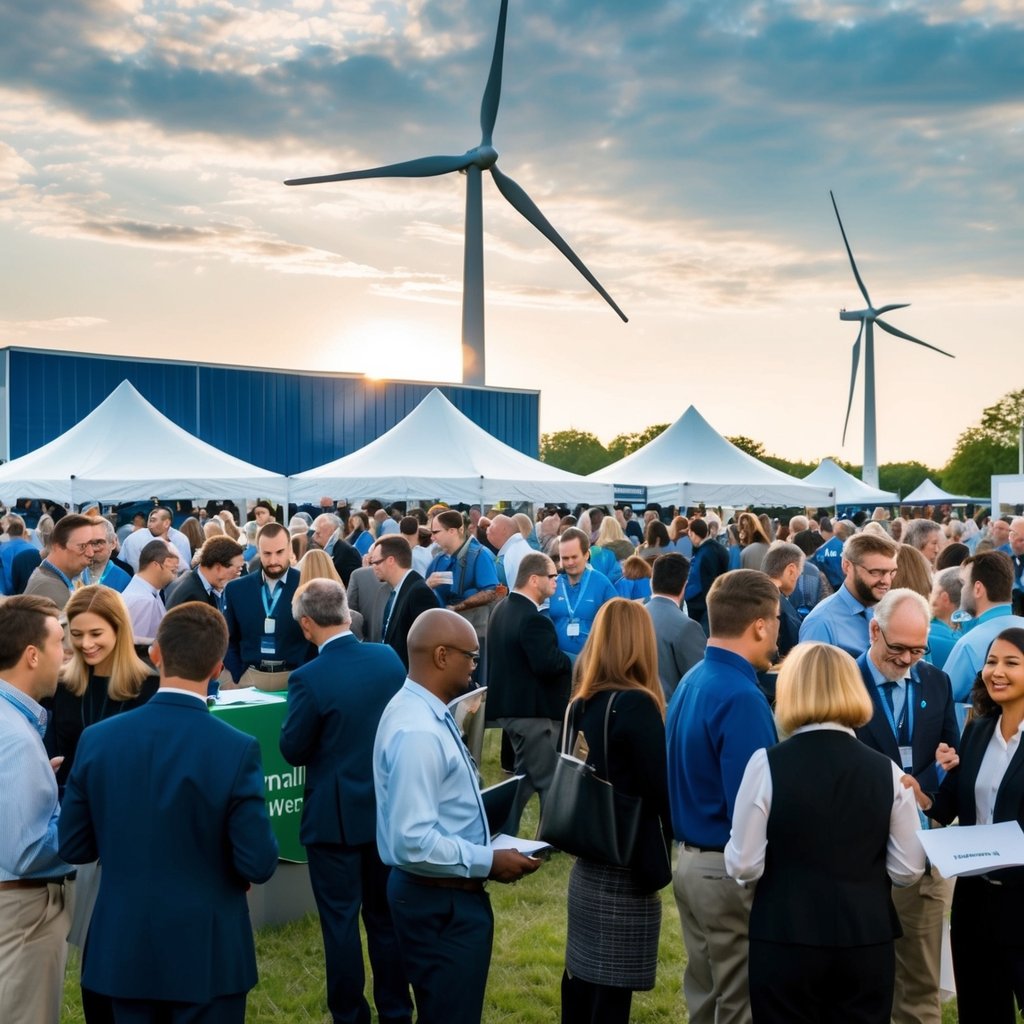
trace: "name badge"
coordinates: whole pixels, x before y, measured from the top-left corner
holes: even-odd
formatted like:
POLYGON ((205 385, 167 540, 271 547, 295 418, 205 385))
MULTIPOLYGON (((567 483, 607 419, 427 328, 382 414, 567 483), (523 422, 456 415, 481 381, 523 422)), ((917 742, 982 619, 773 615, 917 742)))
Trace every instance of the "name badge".
POLYGON ((906 772, 910 773, 913 763, 913 756, 912 747, 908 746, 899 746, 900 765, 906 772))
POLYGON ((276 652, 273 636, 266 636, 261 640, 260 649, 260 653, 262 657, 272 659, 276 652))
POLYGON ((264 633, 272 636, 275 632, 276 626, 276 619, 267 616, 264 621, 264 633))
POLYGON ((577 620, 573 620, 568 623, 566 633, 567 637, 578 637, 580 634, 580 622, 577 620))

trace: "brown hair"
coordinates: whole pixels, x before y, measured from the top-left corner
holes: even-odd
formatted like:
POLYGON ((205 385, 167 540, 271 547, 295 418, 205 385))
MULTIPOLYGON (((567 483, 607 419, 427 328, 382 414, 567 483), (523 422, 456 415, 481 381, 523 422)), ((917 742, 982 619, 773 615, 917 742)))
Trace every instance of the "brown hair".
POLYGON ((29 646, 41 648, 47 640, 46 618, 59 619, 59 609, 51 599, 38 595, 15 595, 0 601, 0 672, 16 666, 29 646))
POLYGON ((162 677, 174 677, 197 683, 209 680, 227 652, 228 636, 226 621, 218 610, 203 602, 190 601, 173 608, 162 618, 157 631, 156 642, 160 649, 162 677))
POLYGON ((412 567, 412 552, 409 542, 401 535, 390 534, 377 539, 375 546, 379 552, 379 557, 383 559, 394 557, 396 563, 399 568, 408 569, 412 567))
POLYGON ((969 568, 968 583, 980 582, 984 587, 989 601, 993 603, 1006 603, 1011 600, 1014 574, 1012 561, 1004 552, 988 551, 968 558, 961 564, 969 568))
POLYGON ((720 575, 713 582, 706 599, 710 633, 713 638, 737 638, 743 635, 752 624, 761 619, 774 619, 778 615, 780 595, 779 589, 771 579, 761 571, 738 569, 720 575))
POLYGON ((907 588, 927 599, 931 596, 931 568, 926 558, 919 549, 909 544, 900 543, 897 555, 897 571, 891 582, 891 589, 907 588))

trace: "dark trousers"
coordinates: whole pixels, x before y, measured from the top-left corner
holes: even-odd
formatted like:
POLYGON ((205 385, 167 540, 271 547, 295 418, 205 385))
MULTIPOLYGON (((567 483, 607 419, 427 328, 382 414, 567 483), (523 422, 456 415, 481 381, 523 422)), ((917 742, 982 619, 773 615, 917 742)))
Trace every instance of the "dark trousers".
POLYGON ((628 1024, 633 993, 631 989, 594 984, 569 975, 568 971, 564 971, 561 986, 561 1024, 628 1024))
POLYGON ((893 942, 859 947, 815 947, 762 941, 751 939, 749 945, 748 974, 753 1024, 889 1024, 894 991, 895 959, 893 942))
POLYGON ((962 877, 957 879, 952 906, 950 936, 957 995, 958 1019, 961 1024, 1013 1024, 1016 1020, 1015 1000, 1024 1008, 1024 940, 1020 931, 1024 917, 1024 891, 1020 886, 994 885, 978 877, 962 877))
POLYGON ((394 868, 388 882, 388 896, 404 966, 414 991, 417 1011, 417 1024, 480 1024, 493 938, 493 915, 487 893, 433 887, 418 883, 416 877, 394 868))
POLYGON ((113 1011, 116 1024, 244 1024, 247 993, 240 993, 220 997, 203 1004, 113 998, 113 1011))
POLYGON ((370 1010, 364 994, 365 979, 359 925, 361 907, 373 977, 373 998, 381 1024, 411 1024, 412 1003, 387 900, 387 882, 389 870, 380 860, 375 843, 349 847, 338 844, 310 844, 307 848, 310 881, 317 904, 324 943, 328 1006, 335 1024, 370 1024, 370 1010))
POLYGON ((113 1001, 111 997, 94 992, 82 986, 81 992, 83 1015, 87 1024, 114 1024, 113 1001))

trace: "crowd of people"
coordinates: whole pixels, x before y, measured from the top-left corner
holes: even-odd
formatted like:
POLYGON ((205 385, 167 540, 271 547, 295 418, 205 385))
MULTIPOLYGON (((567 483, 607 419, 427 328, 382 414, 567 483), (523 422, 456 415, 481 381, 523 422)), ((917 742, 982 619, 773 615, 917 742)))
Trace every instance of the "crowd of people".
POLYGON ((941 508, 891 520, 884 509, 839 519, 650 509, 542 507, 534 516, 497 509, 346 507, 327 500, 291 514, 259 500, 242 520, 237 507, 182 510, 157 504, 121 528, 99 513, 6 514, 0 526, 0 1020, 41 1024, 58 1021, 68 941, 82 948, 82 1003, 87 1021, 241 1021, 257 969, 244 891, 273 875, 278 849, 267 819, 259 745, 203 711, 227 688, 253 686, 289 694, 280 753, 306 775, 301 830, 323 937, 329 1011, 334 1021, 369 1021, 359 923, 364 923, 377 1016, 387 1022, 479 1022, 483 1009, 494 928, 486 881, 513 882, 541 868, 542 859, 491 842, 498 831, 515 836, 534 793, 543 815, 563 749, 641 807, 627 863, 576 858, 569 876, 562 1018, 567 1024, 628 1021, 633 993, 655 987, 663 889, 672 884, 687 959, 682 990, 691 1022, 859 1021, 936 1024, 941 1020, 941 949, 948 921, 961 1023, 1001 1024, 1024 1002, 1024 942, 1018 926, 1024 867, 946 880, 924 858, 919 828, 1024 820, 1024 517, 957 519, 941 508), (511 809, 493 821, 477 772, 484 723, 502 731, 502 767, 520 780, 511 809))

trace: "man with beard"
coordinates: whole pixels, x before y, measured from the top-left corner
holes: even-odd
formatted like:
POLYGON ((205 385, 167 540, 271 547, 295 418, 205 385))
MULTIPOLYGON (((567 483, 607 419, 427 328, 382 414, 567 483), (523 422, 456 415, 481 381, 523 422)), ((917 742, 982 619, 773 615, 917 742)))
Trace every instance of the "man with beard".
POLYGON ((857 534, 845 542, 842 556, 843 584, 837 591, 814 607, 803 622, 799 636, 800 642, 817 641, 837 646, 857 659, 870 645, 869 626, 874 607, 889 590, 896 572, 898 545, 889 538, 874 534, 857 534))
POLYGON ((272 521, 261 527, 257 535, 257 547, 260 569, 230 582, 224 589, 225 615, 229 632, 229 645, 224 664, 237 685, 258 685, 264 689, 286 689, 289 673, 306 662, 314 651, 291 613, 291 603, 299 584, 300 573, 290 567, 291 545, 289 532, 282 524, 272 521))

